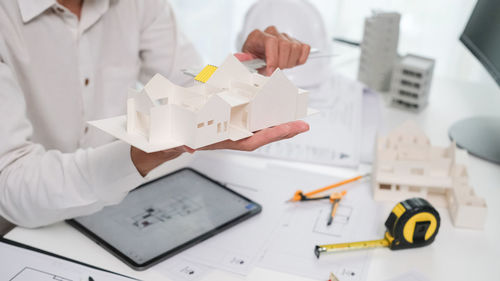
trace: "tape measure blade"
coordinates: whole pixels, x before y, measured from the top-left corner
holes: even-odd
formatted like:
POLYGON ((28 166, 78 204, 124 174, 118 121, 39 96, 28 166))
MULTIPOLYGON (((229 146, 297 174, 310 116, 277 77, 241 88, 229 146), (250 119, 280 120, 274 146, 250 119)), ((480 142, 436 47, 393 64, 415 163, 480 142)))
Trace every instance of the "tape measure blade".
POLYGON ((315 253, 316 251, 318 257, 320 253, 327 252, 332 252, 352 250, 372 248, 389 247, 390 243, 385 237, 384 239, 365 241, 334 244, 320 245, 316 246, 315 253))

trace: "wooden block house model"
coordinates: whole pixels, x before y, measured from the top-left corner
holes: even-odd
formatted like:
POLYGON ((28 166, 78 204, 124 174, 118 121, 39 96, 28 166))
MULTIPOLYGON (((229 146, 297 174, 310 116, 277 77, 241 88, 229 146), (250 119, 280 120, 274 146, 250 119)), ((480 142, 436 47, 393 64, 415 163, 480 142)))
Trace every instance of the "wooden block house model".
POLYGON ((182 87, 174 84, 160 74, 156 74, 141 91, 130 90, 127 104, 126 127, 124 123, 126 119, 122 116, 90 122, 91 124, 147 152, 152 152, 186 145, 194 149, 228 139, 237 140, 251 136, 252 132, 305 117, 308 113, 308 91, 296 88, 278 68, 269 78, 256 73, 252 73, 238 60, 231 54, 214 72, 210 74, 206 83, 200 83, 191 87, 182 87))
POLYGON ((363 39, 361 45, 361 53, 358 74, 358 80, 364 83, 370 88, 379 91, 386 92, 390 89, 391 75, 394 63, 398 57, 397 51, 399 38, 399 24, 401 16, 399 13, 389 12, 374 11, 371 17, 365 19, 363 39))
POLYGON ((415 111, 419 111, 427 105, 435 61, 429 58, 408 54, 396 62, 393 70, 390 94, 391 96, 391 105, 415 111))
POLYGON ((423 197, 437 207, 447 207, 455 227, 482 228, 485 221, 487 209, 485 200, 475 195, 473 188, 468 183, 468 177, 466 165, 467 153, 457 148, 454 142, 448 147, 440 147, 432 146, 429 140, 414 122, 407 122, 399 128, 393 131, 387 136, 378 138, 376 145, 376 152, 372 176, 372 187, 375 200, 390 201, 400 201, 413 197, 423 197))

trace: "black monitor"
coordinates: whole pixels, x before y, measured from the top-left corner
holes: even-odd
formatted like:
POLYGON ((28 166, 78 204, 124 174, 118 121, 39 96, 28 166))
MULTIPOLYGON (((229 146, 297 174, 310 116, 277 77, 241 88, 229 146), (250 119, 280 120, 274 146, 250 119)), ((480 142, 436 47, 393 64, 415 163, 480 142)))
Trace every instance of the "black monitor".
MULTIPOLYGON (((499 86, 500 84, 500 0, 478 0, 476 5, 462 34, 460 40, 481 63, 494 79, 499 86)), ((500 164, 500 117, 482 116, 465 119, 453 124, 449 131, 449 135, 451 139, 456 141, 457 145, 465 149, 471 154, 489 161, 500 164)))

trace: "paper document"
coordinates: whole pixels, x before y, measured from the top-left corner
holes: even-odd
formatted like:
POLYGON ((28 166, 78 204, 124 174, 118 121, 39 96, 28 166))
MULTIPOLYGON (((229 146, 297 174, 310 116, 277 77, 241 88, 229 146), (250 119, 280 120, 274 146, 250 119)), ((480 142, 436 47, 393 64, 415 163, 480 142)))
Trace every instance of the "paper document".
MULTIPOLYGON (((383 217, 379 215, 379 205, 371 199, 371 194, 368 180, 346 185, 347 194, 340 202, 337 212, 331 225, 326 225, 330 214, 331 206, 328 200, 305 202, 288 203, 283 211, 283 215, 264 252, 258 264, 261 267, 298 275, 319 280, 325 280, 331 271, 341 280, 365 280, 370 257, 370 251, 342 252, 322 255, 318 260, 314 254, 314 246, 320 244, 328 244, 376 239, 384 235, 378 231, 384 222, 383 217)), ((302 185, 304 191, 312 189, 307 186, 312 184, 316 187, 339 181, 335 178, 303 173, 300 177, 293 177, 293 172, 284 170, 280 173, 277 168, 273 171, 276 176, 283 176, 287 175, 302 185)), ((282 194, 292 195, 298 187, 296 183, 293 188, 287 187, 281 190, 282 194), (284 193, 284 189, 289 191, 284 193)), ((345 189, 341 187, 338 191, 345 189)))
POLYGON ((382 110, 383 102, 381 96, 376 92, 368 88, 364 87, 363 91, 362 106, 362 133, 361 144, 360 161, 364 163, 372 163, 373 161, 376 138, 378 130, 382 127, 382 110))
POLYGON ((179 257, 174 257, 167 260, 157 265, 151 269, 160 273, 164 276, 168 277, 171 281, 194 281, 201 280, 209 273, 213 270, 213 268, 196 262, 179 257))
POLYGON ((415 271, 410 271, 395 277, 384 281, 429 281, 431 280, 419 272, 415 271))
POLYGON ((122 280, 138 280, 96 269, 76 263, 34 251, 11 245, 0 241, 0 280, 19 281, 59 281, 104 280, 115 281, 122 280))
POLYGON ((362 108, 363 86, 360 82, 350 80, 340 75, 335 75, 318 88, 310 89, 310 98, 309 105, 321 112, 303 119, 310 124, 310 131, 290 139, 269 144, 256 150, 254 154, 270 157, 298 161, 331 165, 356 166, 360 163, 360 148, 362 136, 362 108))
POLYGON ((263 212, 255 217, 221 233, 153 268, 164 273, 173 281, 196 281, 215 268, 246 276, 256 266, 322 280, 332 271, 339 276, 344 276, 344 280, 363 280, 369 261, 369 251, 365 252, 344 253, 336 255, 324 255, 318 261, 313 252, 315 244, 319 244, 376 239, 384 234, 379 232, 384 218, 378 215, 378 204, 371 199, 369 183, 362 181, 349 185, 347 194, 341 202, 332 226, 326 225, 331 205, 326 201, 299 203, 284 203, 298 189, 306 191, 330 184, 340 179, 331 176, 301 171, 283 166, 253 166, 241 161, 223 160, 223 154, 213 155, 207 153, 195 159, 191 166, 213 178, 220 181, 263 206, 263 212))

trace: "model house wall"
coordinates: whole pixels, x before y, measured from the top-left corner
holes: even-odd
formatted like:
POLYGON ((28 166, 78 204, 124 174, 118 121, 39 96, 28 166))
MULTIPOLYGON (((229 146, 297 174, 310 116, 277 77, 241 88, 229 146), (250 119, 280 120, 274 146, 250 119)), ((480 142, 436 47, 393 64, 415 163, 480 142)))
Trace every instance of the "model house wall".
MULTIPOLYGON (((193 112, 196 116, 196 132, 195 141, 191 147, 201 147, 230 138, 229 137, 229 126, 231 107, 227 102, 218 95, 214 95, 197 113, 193 112)), ((190 143, 188 139, 186 143, 190 143)))
POLYGON ((429 140, 414 122, 407 122, 392 132, 387 136, 379 137, 376 146, 376 153, 372 176, 372 187, 375 200, 398 202, 413 197, 424 197, 437 207, 448 207, 455 226, 460 227, 481 228, 484 223, 487 209, 484 199, 477 197, 468 183, 468 176, 465 164, 467 157, 466 151, 458 150, 454 142, 448 147, 432 146, 429 140))
POLYGON ((249 111, 249 130, 254 131, 273 126, 274 122, 282 123, 296 119, 296 114, 297 98, 299 93, 298 88, 291 83, 281 71, 275 71, 264 85, 259 87, 259 89, 251 101, 249 111), (269 118, 260 118, 265 115, 269 118))

